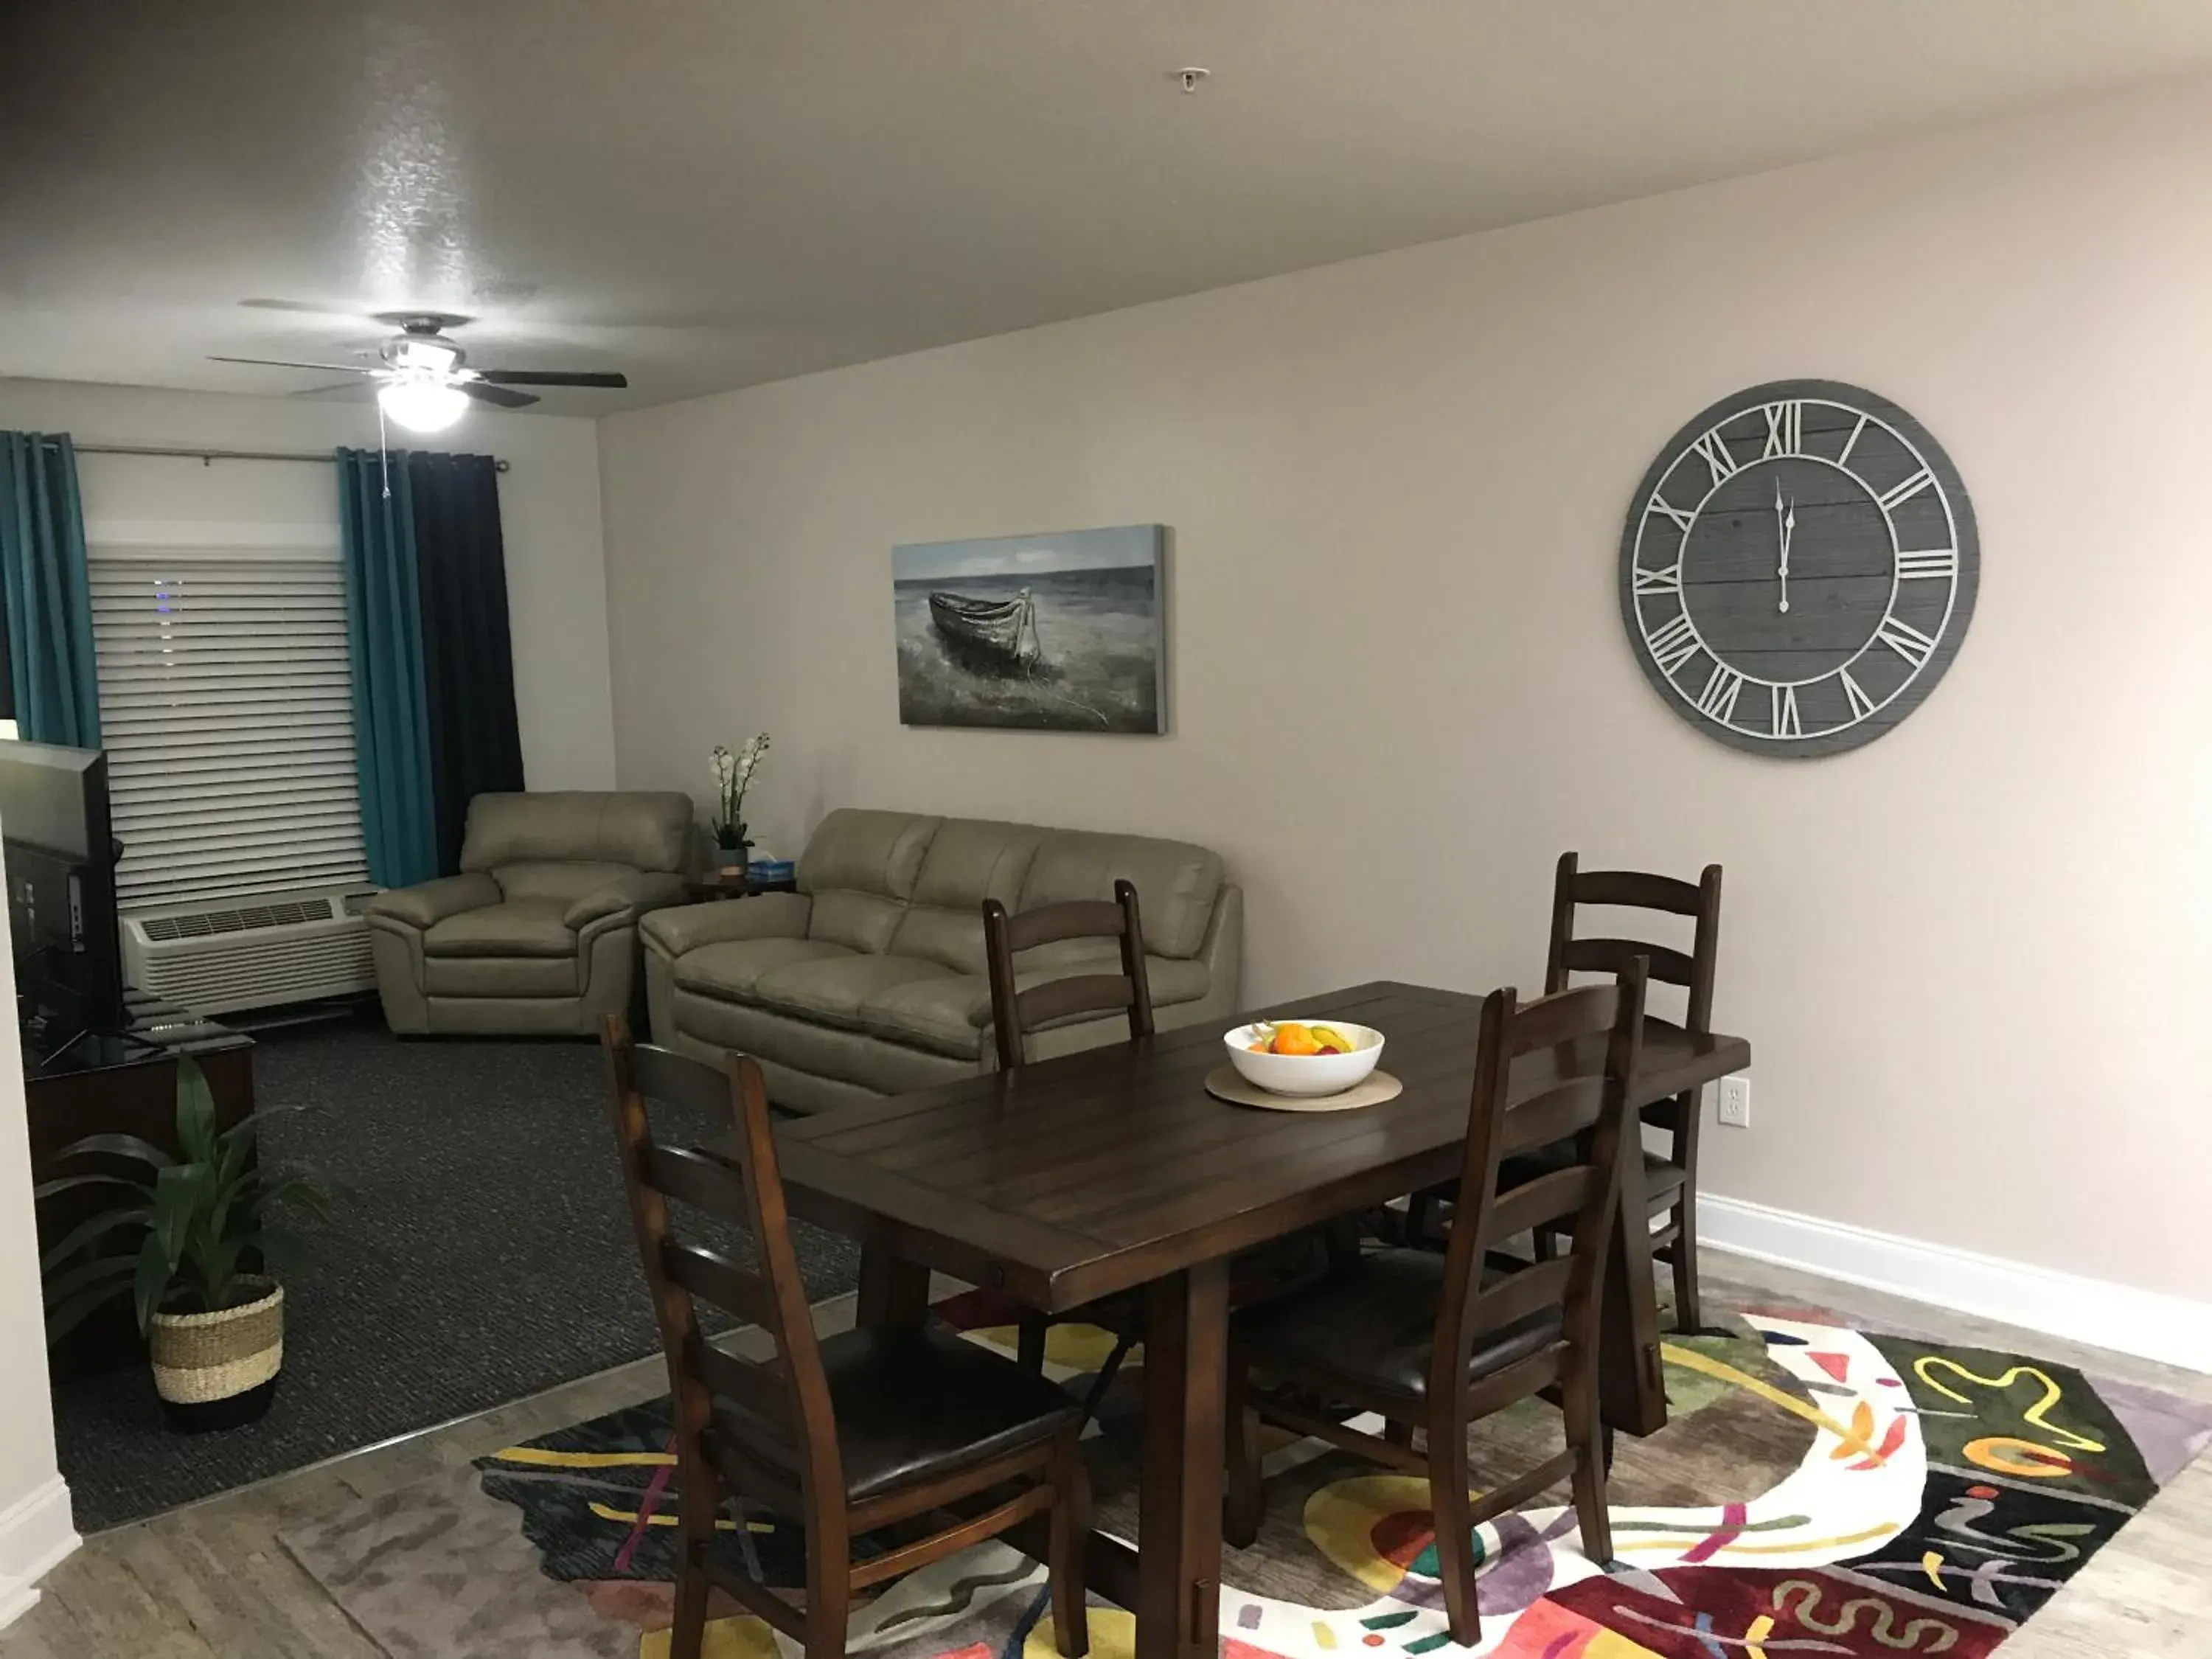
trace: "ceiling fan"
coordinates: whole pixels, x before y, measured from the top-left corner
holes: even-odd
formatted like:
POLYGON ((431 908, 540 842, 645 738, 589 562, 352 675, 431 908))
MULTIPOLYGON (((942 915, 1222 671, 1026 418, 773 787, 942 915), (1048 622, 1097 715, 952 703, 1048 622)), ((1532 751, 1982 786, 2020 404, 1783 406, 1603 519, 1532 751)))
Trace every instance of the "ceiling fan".
POLYGON ((623 373, 473 368, 467 367, 465 350, 444 331, 469 321, 467 318, 434 313, 380 313, 374 319, 399 330, 380 346, 380 366, 370 366, 211 356, 210 361, 319 370, 360 375, 376 382, 380 411, 397 423, 416 432, 436 432, 454 424, 473 401, 511 410, 538 403, 537 395, 513 388, 527 386, 623 389, 629 384, 623 373))

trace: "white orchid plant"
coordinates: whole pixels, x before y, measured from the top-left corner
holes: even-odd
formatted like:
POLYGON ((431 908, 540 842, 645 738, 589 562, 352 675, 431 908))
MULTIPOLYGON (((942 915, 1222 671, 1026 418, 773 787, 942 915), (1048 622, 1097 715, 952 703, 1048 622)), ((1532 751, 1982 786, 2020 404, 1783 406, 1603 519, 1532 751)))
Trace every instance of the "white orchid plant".
POLYGON ((734 753, 724 744, 714 745, 709 759, 716 783, 718 807, 711 823, 718 846, 732 850, 747 843, 747 827, 743 818, 743 802, 751 778, 770 745, 769 735, 763 732, 745 741, 734 753))

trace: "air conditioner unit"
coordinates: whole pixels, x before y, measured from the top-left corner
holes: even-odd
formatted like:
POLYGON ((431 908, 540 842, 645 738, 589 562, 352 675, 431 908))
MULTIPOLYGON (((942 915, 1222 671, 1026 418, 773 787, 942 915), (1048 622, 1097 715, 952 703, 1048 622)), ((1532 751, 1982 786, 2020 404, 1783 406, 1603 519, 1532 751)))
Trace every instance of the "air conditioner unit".
POLYGON ((204 1016, 350 994, 374 988, 369 927, 356 907, 368 894, 357 889, 259 896, 223 903, 164 905, 129 911, 121 917, 125 980, 135 988, 204 1016))

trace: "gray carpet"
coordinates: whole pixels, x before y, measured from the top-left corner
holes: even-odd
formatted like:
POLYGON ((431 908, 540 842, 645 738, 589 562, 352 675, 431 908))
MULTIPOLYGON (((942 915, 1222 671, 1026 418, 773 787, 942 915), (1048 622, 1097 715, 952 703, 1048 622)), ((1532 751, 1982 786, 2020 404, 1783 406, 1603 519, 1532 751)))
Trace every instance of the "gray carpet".
MULTIPOLYGON (((264 1106, 303 1103, 317 1109, 274 1119, 266 1137, 274 1163, 318 1171, 339 1189, 337 1214, 304 1269, 287 1280, 286 1365, 269 1417, 246 1428, 188 1437, 167 1433, 143 1366, 64 1385, 54 1392, 59 1456, 81 1532, 101 1528, 525 1395, 657 1351, 657 1339, 616 1166, 601 1055, 586 1042, 399 1042, 379 1028, 350 1025, 268 1036, 255 1054, 257 1094, 264 1106)), ((796 1229, 799 1261, 816 1300, 853 1288, 858 1250, 848 1240, 801 1225, 796 1229)), ((696 1141, 726 1126, 671 1115, 655 1121, 664 1138, 696 1141)))

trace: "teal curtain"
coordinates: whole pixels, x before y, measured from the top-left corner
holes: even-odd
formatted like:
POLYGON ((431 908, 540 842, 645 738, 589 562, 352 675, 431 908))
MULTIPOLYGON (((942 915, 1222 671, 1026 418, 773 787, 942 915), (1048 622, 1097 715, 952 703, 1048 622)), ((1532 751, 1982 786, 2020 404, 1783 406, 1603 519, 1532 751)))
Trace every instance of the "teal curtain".
POLYGON ((430 879, 440 874, 425 671, 417 544, 409 477, 402 455, 393 454, 388 469, 378 452, 340 449, 337 453, 356 738, 363 829, 370 878, 382 886, 400 887, 430 879))
POLYGON ((74 448, 67 434, 0 432, 0 595, 4 597, 9 682, 20 735, 27 740, 85 748, 100 747, 100 717, 86 550, 74 448))

